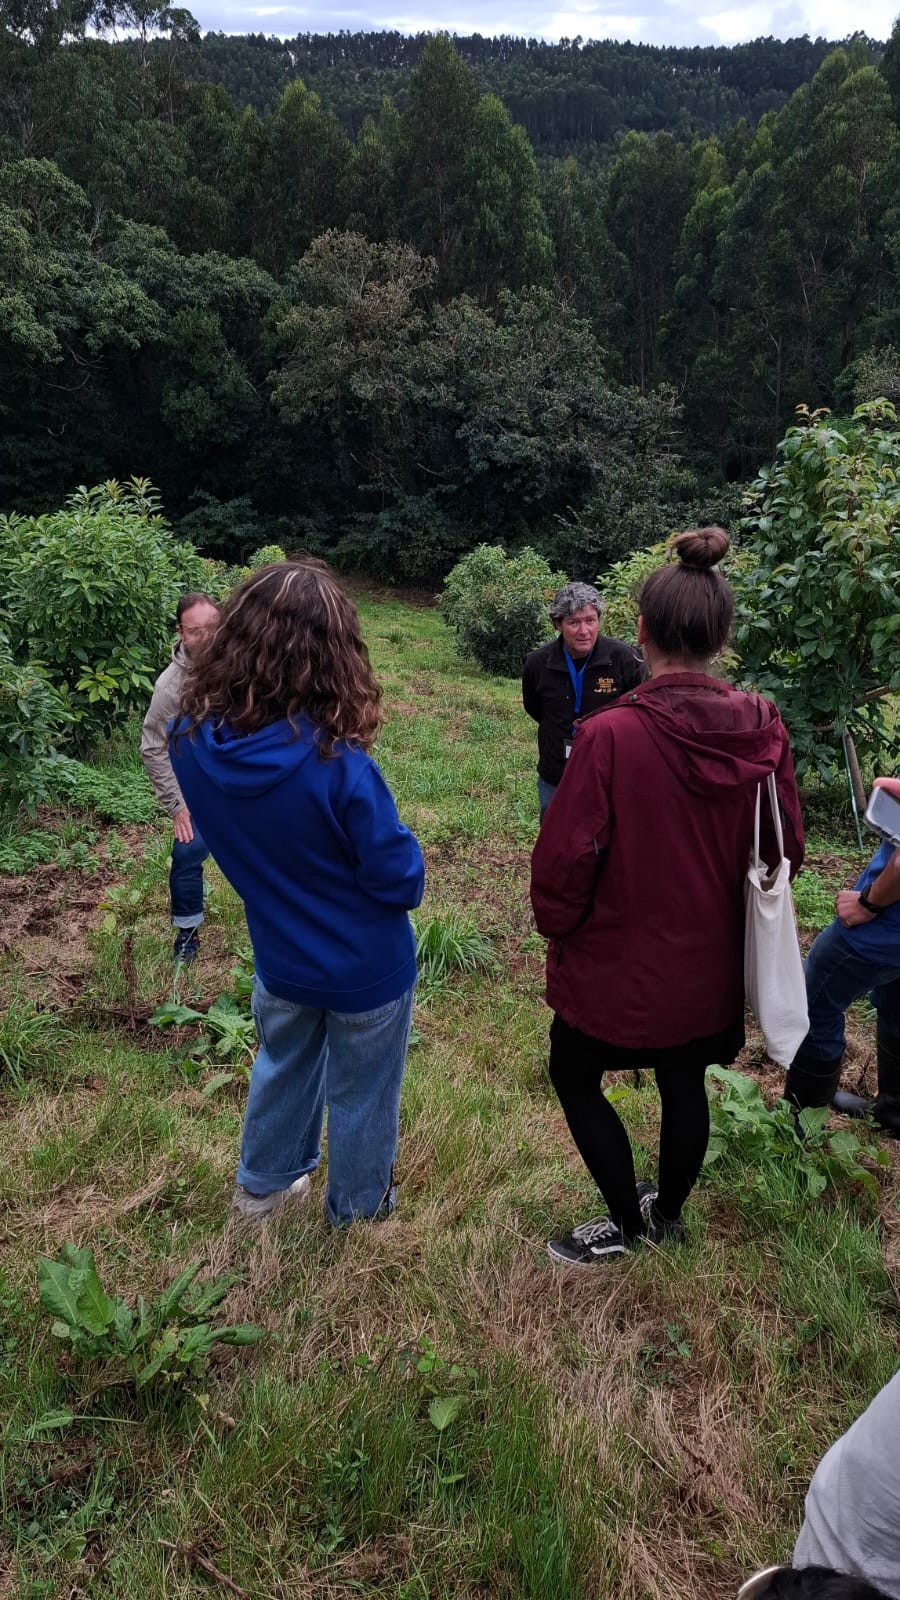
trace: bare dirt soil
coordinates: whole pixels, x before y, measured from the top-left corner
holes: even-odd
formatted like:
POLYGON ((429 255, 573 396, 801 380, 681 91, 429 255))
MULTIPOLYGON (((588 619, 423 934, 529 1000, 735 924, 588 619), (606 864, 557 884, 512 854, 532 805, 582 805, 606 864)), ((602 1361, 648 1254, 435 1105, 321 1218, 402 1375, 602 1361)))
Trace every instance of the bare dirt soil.
POLYGON ((64 1007, 72 1004, 86 982, 92 965, 86 936, 99 925, 101 904, 110 887, 123 879, 121 855, 117 854, 115 867, 106 860, 106 843, 113 832, 131 857, 138 856, 146 843, 147 828, 134 825, 98 830, 96 853, 101 859, 96 871, 65 870, 53 863, 35 865, 25 877, 0 876, 0 970, 14 963, 27 991, 35 1000, 64 1007))

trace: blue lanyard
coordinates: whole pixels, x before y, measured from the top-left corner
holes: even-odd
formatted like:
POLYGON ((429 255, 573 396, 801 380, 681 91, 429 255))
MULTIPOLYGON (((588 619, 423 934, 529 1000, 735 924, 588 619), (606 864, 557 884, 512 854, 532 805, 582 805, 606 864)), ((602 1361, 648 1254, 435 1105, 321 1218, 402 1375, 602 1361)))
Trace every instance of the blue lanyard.
POLYGON ((574 714, 576 718, 579 716, 582 702, 583 684, 584 675, 590 656, 586 657, 579 671, 577 670, 568 650, 564 649, 564 654, 574 693, 574 714))

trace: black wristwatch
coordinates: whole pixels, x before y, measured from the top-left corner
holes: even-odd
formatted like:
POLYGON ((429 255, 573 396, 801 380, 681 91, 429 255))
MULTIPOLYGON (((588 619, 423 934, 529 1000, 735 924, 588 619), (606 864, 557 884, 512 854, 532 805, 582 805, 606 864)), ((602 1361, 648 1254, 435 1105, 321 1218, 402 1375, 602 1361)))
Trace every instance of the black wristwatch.
POLYGON ((874 904, 869 900, 865 891, 859 893, 859 904, 869 913, 874 916, 878 916, 884 912, 887 908, 883 906, 874 904))

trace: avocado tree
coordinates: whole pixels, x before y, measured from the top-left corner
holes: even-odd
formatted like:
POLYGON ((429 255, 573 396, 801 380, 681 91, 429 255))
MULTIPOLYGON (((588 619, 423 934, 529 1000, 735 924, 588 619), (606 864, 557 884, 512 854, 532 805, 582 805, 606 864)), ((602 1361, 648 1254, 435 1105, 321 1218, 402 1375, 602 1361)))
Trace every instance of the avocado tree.
POLYGON ((566 581, 565 573, 552 570, 545 558, 528 546, 510 556, 500 546, 480 545, 457 563, 446 578, 440 605, 446 621, 455 629, 460 653, 477 661, 484 671, 501 676, 518 676, 526 653, 553 635, 547 608, 553 596, 566 581))
POLYGON ((860 740, 876 761, 885 757, 891 745, 887 698, 900 688, 900 438, 895 408, 883 399, 858 406, 846 425, 836 426, 828 412, 798 408, 799 421, 782 439, 774 465, 762 470, 747 495, 735 637, 744 682, 777 700, 789 729, 799 770, 831 771, 846 732, 860 740))
POLYGON ((37 734, 46 745, 64 723, 74 748, 85 753, 133 711, 147 706, 154 678, 168 655, 177 599, 183 591, 208 588, 212 569, 186 541, 177 538, 161 514, 157 494, 146 480, 133 479, 126 486, 113 481, 74 492, 62 510, 39 517, 0 516, 0 707, 0 776, 8 748, 39 753, 37 734))

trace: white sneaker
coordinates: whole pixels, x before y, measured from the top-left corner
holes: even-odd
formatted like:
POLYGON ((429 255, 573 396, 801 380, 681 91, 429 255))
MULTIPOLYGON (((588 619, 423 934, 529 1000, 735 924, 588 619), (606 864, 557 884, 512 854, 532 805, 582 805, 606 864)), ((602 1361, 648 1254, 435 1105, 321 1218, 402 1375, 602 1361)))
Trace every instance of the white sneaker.
POLYGON ((304 1174, 287 1189, 274 1191, 264 1195, 253 1195, 243 1185, 235 1184, 232 1200, 232 1210, 245 1220, 254 1221, 262 1221, 289 1201, 300 1205, 310 1198, 311 1182, 309 1174, 304 1174))

